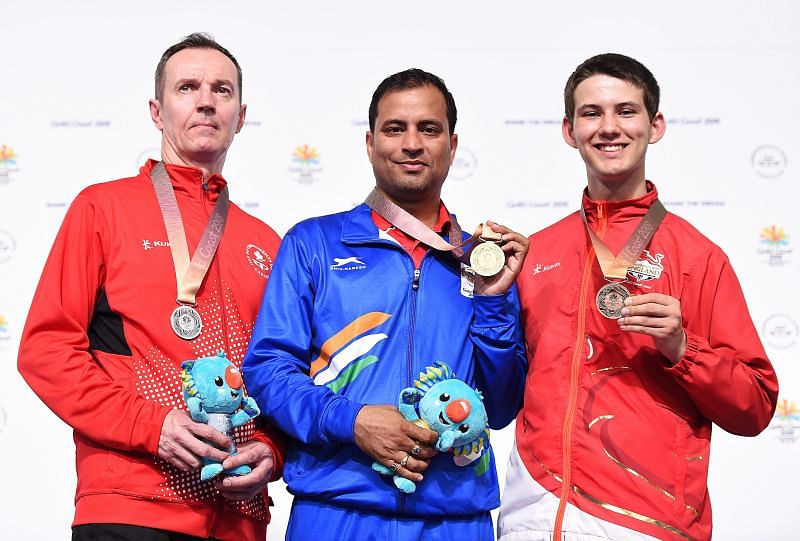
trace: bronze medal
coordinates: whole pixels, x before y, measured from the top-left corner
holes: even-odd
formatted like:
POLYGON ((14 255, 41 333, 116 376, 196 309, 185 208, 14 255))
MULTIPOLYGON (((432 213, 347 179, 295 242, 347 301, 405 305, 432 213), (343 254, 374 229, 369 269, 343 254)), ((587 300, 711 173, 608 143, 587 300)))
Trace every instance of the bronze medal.
POLYGON ((629 291, 619 282, 614 282, 605 285, 599 291, 596 298, 596 304, 601 314, 605 317, 611 319, 617 319, 621 317, 621 311, 624 306, 624 302, 630 295, 629 291))

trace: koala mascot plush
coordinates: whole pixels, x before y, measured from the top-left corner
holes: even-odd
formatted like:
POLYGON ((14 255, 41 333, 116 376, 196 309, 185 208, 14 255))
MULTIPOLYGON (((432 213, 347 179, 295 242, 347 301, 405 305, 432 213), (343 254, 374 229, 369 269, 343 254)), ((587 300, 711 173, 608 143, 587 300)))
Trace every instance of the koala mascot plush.
MULTIPOLYGON (((227 359, 224 352, 220 352, 217 356, 185 361, 181 364, 181 377, 184 399, 192 419, 197 422, 205 423, 227 435, 231 439, 230 455, 234 455, 237 451, 234 441, 233 428, 240 427, 261 413, 253 397, 244 397, 244 385, 240 370, 227 359)), ((212 479, 221 473, 233 476, 245 475, 252 470, 248 465, 241 465, 230 470, 224 470, 221 463, 203 457, 203 466, 201 470, 201 480, 206 481, 212 479)))
MULTIPOLYGON (((400 394, 398 409, 406 419, 420 426, 435 431, 440 435, 434 447, 439 451, 444 452, 452 449, 455 464, 465 466, 480 458, 487 445, 489 436, 488 419, 481 393, 457 378, 447 364, 439 361, 433 366, 428 366, 414 383, 414 387, 405 388, 400 394)), ((395 486, 405 493, 411 494, 417 489, 414 482, 394 474, 394 470, 376 462, 372 464, 372 469, 384 475, 392 475, 395 486)))

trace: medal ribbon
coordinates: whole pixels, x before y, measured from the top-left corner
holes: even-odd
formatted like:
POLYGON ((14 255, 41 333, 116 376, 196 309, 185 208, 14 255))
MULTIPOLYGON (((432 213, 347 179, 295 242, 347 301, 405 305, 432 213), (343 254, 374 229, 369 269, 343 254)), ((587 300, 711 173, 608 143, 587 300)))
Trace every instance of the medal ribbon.
POLYGON ((647 212, 641 219, 619 254, 615 256, 608 247, 596 234, 590 226, 586 217, 585 210, 581 208, 581 215, 595 250, 596 257, 603 273, 604 277, 609 278, 625 279, 628 268, 638 260, 640 254, 652 238, 665 216, 666 210, 660 200, 656 199, 647 212))
POLYGON ((209 268, 221 240, 227 219, 229 200, 227 186, 221 191, 198 245, 192 258, 190 260, 184 227, 173 188, 162 161, 153 166, 150 175, 167 232, 175 271, 178 296, 176 300, 180 304, 195 306, 197 293, 209 268))
MULTIPOLYGON (((466 255, 478 240, 481 234, 481 227, 468 239, 455 245, 445 240, 415 217, 394 203, 376 188, 368 196, 365 201, 368 206, 398 229, 415 239, 437 250, 449 252, 457 259, 469 264, 469 260, 466 255)), ((450 214, 451 225, 449 237, 452 240, 461 239, 462 231, 456 219, 450 214)))

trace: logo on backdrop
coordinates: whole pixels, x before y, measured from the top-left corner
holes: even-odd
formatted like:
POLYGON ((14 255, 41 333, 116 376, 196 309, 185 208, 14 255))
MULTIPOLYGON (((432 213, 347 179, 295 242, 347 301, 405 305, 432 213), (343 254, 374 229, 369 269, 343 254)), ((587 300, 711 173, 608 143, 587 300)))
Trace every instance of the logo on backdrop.
POLYGON ((766 319, 763 326, 763 336, 766 343, 771 346, 780 349, 786 349, 792 346, 797 342, 799 331, 797 322, 787 315, 783 314, 773 314, 766 319))
POLYGON ((5 432, 7 425, 7 416, 6 411, 0 403, 0 435, 1 435, 5 432))
POLYGON ((273 261, 270 255, 264 250, 253 244, 247 244, 245 251, 246 257, 249 263, 259 275, 264 278, 268 278, 273 264, 273 261))
POLYGON ((15 243, 14 237, 7 231, 0 230, 0 263, 4 263, 10 260, 14 253, 16 248, 15 243))
POLYGON ((161 156, 160 149, 156 147, 149 147, 142 150, 137 157, 136 162, 136 167, 139 168, 143 166, 149 158, 157 161, 161 161, 161 156))
POLYGON ((107 119, 89 119, 85 118, 81 119, 75 118, 70 119, 55 119, 51 120, 50 125, 51 128, 69 128, 67 129, 75 128, 79 129, 96 128, 111 128, 111 121, 107 119))
POLYGON ((760 233, 760 247, 757 252, 764 257, 764 261, 771 266, 782 266, 788 262, 788 255, 792 253, 792 249, 789 244, 789 237, 782 227, 774 225, 763 227, 760 233))
POLYGON ((781 149, 773 145, 763 145, 756 148, 752 154, 751 159, 751 164, 755 172, 763 178, 776 178, 782 175, 785 171, 788 163, 786 156, 781 149))
POLYGON ((800 429, 800 411, 794 402, 790 402, 786 399, 782 399, 777 405, 773 419, 770 425, 770 429, 777 434, 777 437, 781 443, 790 444, 796 443, 800 429))
POLYGON ((320 164, 320 155, 316 148, 312 147, 307 144, 295 148, 292 153, 292 166, 288 169, 294 176, 294 180, 301 184, 310 184, 318 179, 314 176, 323 170, 320 164))
POLYGON ((6 184, 12 180, 14 175, 19 171, 17 164, 17 155, 12 147, 7 146, 5 143, 0 146, 0 185, 6 184))
POLYGON ((10 340, 10 334, 8 328, 8 322, 3 314, 0 314, 0 350, 4 349, 10 340))
POLYGON ((457 180, 464 180, 472 176, 475 172, 477 168, 477 160, 474 153, 468 148, 459 146, 456 152, 455 158, 449 170, 448 178, 451 178, 457 180))

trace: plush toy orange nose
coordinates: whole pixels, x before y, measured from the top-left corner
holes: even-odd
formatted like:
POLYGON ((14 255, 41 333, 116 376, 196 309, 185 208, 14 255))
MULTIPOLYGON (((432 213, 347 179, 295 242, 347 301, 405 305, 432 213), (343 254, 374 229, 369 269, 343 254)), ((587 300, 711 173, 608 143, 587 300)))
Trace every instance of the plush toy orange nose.
POLYGON ((446 413, 449 419, 458 424, 468 417, 471 410, 470 403, 466 400, 461 399, 451 402, 446 408, 446 413))
POLYGON ((231 388, 236 389, 240 389, 243 385, 243 380, 240 371, 236 368, 232 366, 226 367, 225 376, 225 381, 231 388))

